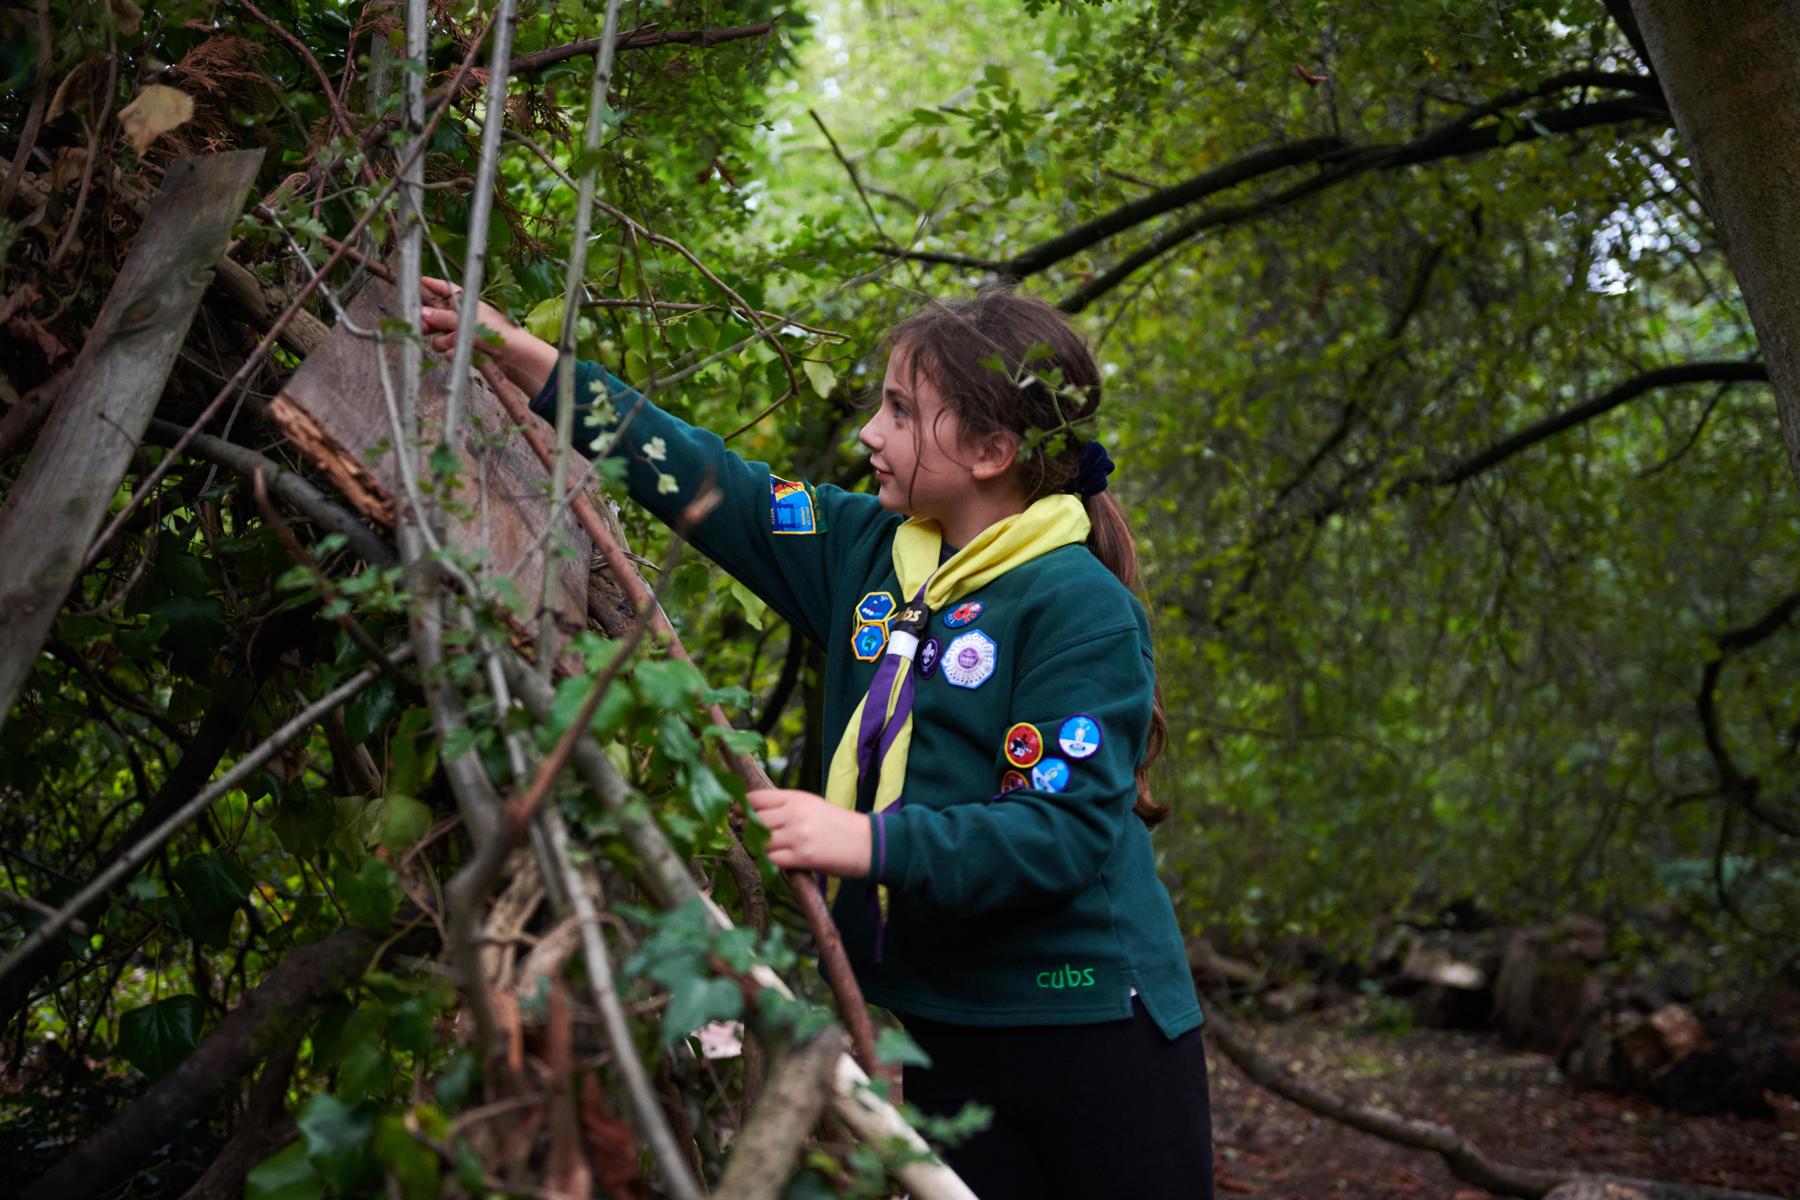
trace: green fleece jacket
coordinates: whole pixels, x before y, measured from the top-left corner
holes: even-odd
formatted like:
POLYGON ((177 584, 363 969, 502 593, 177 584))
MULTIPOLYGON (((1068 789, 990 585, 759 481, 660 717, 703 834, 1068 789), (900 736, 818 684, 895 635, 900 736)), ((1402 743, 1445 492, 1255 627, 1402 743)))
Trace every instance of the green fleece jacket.
MULTIPOLYGON (((965 1025, 1001 1026, 1097 1023, 1129 1017, 1134 992, 1170 1039, 1203 1021, 1169 895, 1157 876, 1148 830, 1133 813, 1135 767, 1145 753, 1155 676, 1146 616, 1134 596, 1083 546, 1071 544, 1026 563, 932 616, 917 658, 913 733, 901 803, 872 817, 872 877, 843 882, 832 909, 865 997, 899 1013, 965 1025), (889 890, 885 922, 873 900, 877 882, 889 890)), ((883 509, 873 496, 786 480, 726 449, 720 438, 661 411, 593 363, 578 364, 576 444, 592 455, 612 444, 619 421, 629 419, 615 451, 628 457, 631 496, 664 520, 674 520, 706 479, 721 489, 723 502, 689 533, 693 543, 826 652, 824 736, 828 762, 882 655, 891 618, 903 604, 890 547, 901 517, 883 509)), ((554 420, 555 377, 532 404, 538 415, 554 420)))

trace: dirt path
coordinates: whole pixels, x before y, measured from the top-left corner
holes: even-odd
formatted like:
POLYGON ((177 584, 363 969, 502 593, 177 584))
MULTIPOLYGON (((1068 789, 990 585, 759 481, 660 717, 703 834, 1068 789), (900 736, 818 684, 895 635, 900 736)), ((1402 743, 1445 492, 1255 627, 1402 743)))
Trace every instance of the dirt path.
MULTIPOLYGON (((1778 1096, 1775 1120, 1684 1116, 1666 1111, 1641 1098, 1573 1090, 1547 1056, 1511 1051, 1497 1037, 1418 1029, 1402 1035, 1373 1034, 1322 1018, 1256 1027, 1258 1045, 1292 1070, 1367 1102, 1454 1126, 1496 1158, 1542 1167, 1575 1166, 1590 1170, 1735 1188, 1800 1199, 1800 1100, 1778 1096)), ((1416 1197, 1486 1200, 1493 1194, 1455 1180, 1434 1155, 1406 1150, 1324 1119, 1255 1087, 1213 1046, 1210 1053, 1218 1194, 1341 1200, 1416 1197)))

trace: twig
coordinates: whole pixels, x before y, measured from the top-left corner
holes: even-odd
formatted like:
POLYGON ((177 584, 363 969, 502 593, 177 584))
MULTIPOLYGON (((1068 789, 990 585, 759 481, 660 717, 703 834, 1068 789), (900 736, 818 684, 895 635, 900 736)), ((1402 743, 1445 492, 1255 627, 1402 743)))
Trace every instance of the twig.
MULTIPOLYGON (((639 28, 619 36, 615 44, 615 50, 632 50, 667 44, 685 44, 706 47, 725 42, 768 35, 774 29, 773 21, 753 25, 719 29, 682 30, 661 32, 639 28)), ((513 75, 533 73, 571 58, 594 54, 601 46, 602 39, 596 38, 568 43, 519 56, 510 64, 513 75)))
POLYGON ((454 447, 460 427, 462 403, 467 390, 476 334, 497 163, 505 120, 505 105, 510 64, 509 56, 516 22, 515 0, 502 0, 493 22, 493 39, 481 151, 469 218, 463 276, 463 299, 456 332, 450 383, 445 403, 441 440, 444 447, 454 447))
MULTIPOLYGON (((67 227, 49 261, 52 267, 57 266, 69 251, 79 231, 84 213, 97 160, 101 135, 111 117, 114 102, 118 71, 118 56, 114 46, 115 38, 109 33, 108 73, 104 91, 104 100, 99 121, 91 128, 85 161, 76 200, 70 214, 67 227)), ((22 154, 15 157, 17 162, 22 163, 26 160, 22 154)))
MULTIPOLYGON (((356 140, 356 131, 327 75, 306 43, 270 17, 250 0, 239 0, 240 5, 254 18, 263 24, 300 57, 316 78, 331 110, 335 123, 347 139, 356 140)), ((377 178, 365 156, 361 161, 362 174, 367 183, 373 187, 377 178)))
POLYGON ((48 0, 37 0, 38 52, 32 101, 11 164, 0 187, 0 216, 8 211, 15 192, 22 178, 46 111, 50 80, 53 68, 53 49, 48 0))
POLYGON ((398 670, 350 613, 340 594, 327 575, 305 550, 280 516, 269 497, 263 472, 259 468, 253 472, 253 496, 265 520, 275 531, 284 548, 297 565, 308 571, 327 605, 345 608, 336 617, 338 624, 356 645, 394 681, 405 682, 398 670))
MULTIPOLYGON (((606 116, 611 110, 607 103, 617 35, 620 0, 608 0, 600 42, 595 54, 584 138, 584 168, 577 187, 577 202, 563 297, 564 306, 558 341, 559 366, 556 411, 556 453, 548 465, 551 473, 550 509, 553 514, 561 509, 566 491, 569 461, 573 451, 575 337, 584 287, 588 242, 598 171, 598 157, 606 116)), ((540 616, 539 644, 547 649, 554 642, 554 614, 546 605, 540 616)), ((551 595, 557 567, 555 555, 544 555, 541 597, 551 595)), ((551 667, 550 654, 541 655, 540 672, 547 681, 551 667)), ((487 117, 490 127, 495 120, 491 112, 487 117)))
POLYGON ((827 140, 834 155, 844 168, 857 191, 877 233, 883 242, 893 244, 893 239, 886 233, 854 166, 843 153, 835 139, 815 109, 809 108, 808 113, 827 140))
POLYGON ((614 983, 612 967, 592 898, 570 859, 565 825, 554 807, 540 811, 547 837, 541 844, 560 879, 579 928, 590 987, 615 1066, 623 1078, 641 1133, 663 1170, 665 1187, 679 1200, 700 1200, 704 1193, 664 1116, 645 1066, 637 1053, 630 1025, 614 983))
MULTIPOLYGON (((146 862, 178 831, 208 809, 212 803, 238 786, 290 742, 310 728, 319 718, 354 697, 382 674, 379 668, 372 666, 362 670, 282 725, 217 779, 125 851, 0 961, 1 979, 68 927, 79 913, 146 862)), ((412 653, 410 648, 402 646, 388 654, 390 662, 401 662, 412 653)))

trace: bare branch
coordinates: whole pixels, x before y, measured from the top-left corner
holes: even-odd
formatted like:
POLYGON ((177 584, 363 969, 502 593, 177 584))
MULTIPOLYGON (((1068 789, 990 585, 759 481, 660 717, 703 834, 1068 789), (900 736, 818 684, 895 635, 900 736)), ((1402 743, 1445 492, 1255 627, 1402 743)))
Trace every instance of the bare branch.
MULTIPOLYGON (((746 26, 717 29, 680 30, 661 32, 642 27, 616 37, 615 50, 632 50, 667 44, 681 44, 698 46, 703 48, 730 41, 766 36, 773 31, 774 21, 746 26)), ((532 74, 571 58, 595 54, 601 47, 603 38, 592 38, 548 48, 520 56, 512 60, 510 71, 515 75, 532 74)))

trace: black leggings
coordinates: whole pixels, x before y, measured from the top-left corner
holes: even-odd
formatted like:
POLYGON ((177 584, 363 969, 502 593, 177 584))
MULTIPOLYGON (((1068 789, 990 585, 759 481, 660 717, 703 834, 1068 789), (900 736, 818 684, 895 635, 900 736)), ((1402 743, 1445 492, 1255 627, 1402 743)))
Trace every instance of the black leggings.
POLYGON ((982 1200, 1125 1197, 1135 1200, 1211 1200, 1213 1193, 1212 1141, 1204 1045, 1198 1028, 1168 1041, 1135 998, 1132 1019, 1089 1025, 1005 1027, 962 1027, 903 1015, 904 1027, 933 1060, 930 1068, 905 1067, 904 1097, 928 1115, 953 1116, 970 1099, 994 1109, 989 1127, 946 1153, 948 1162, 982 1200))

